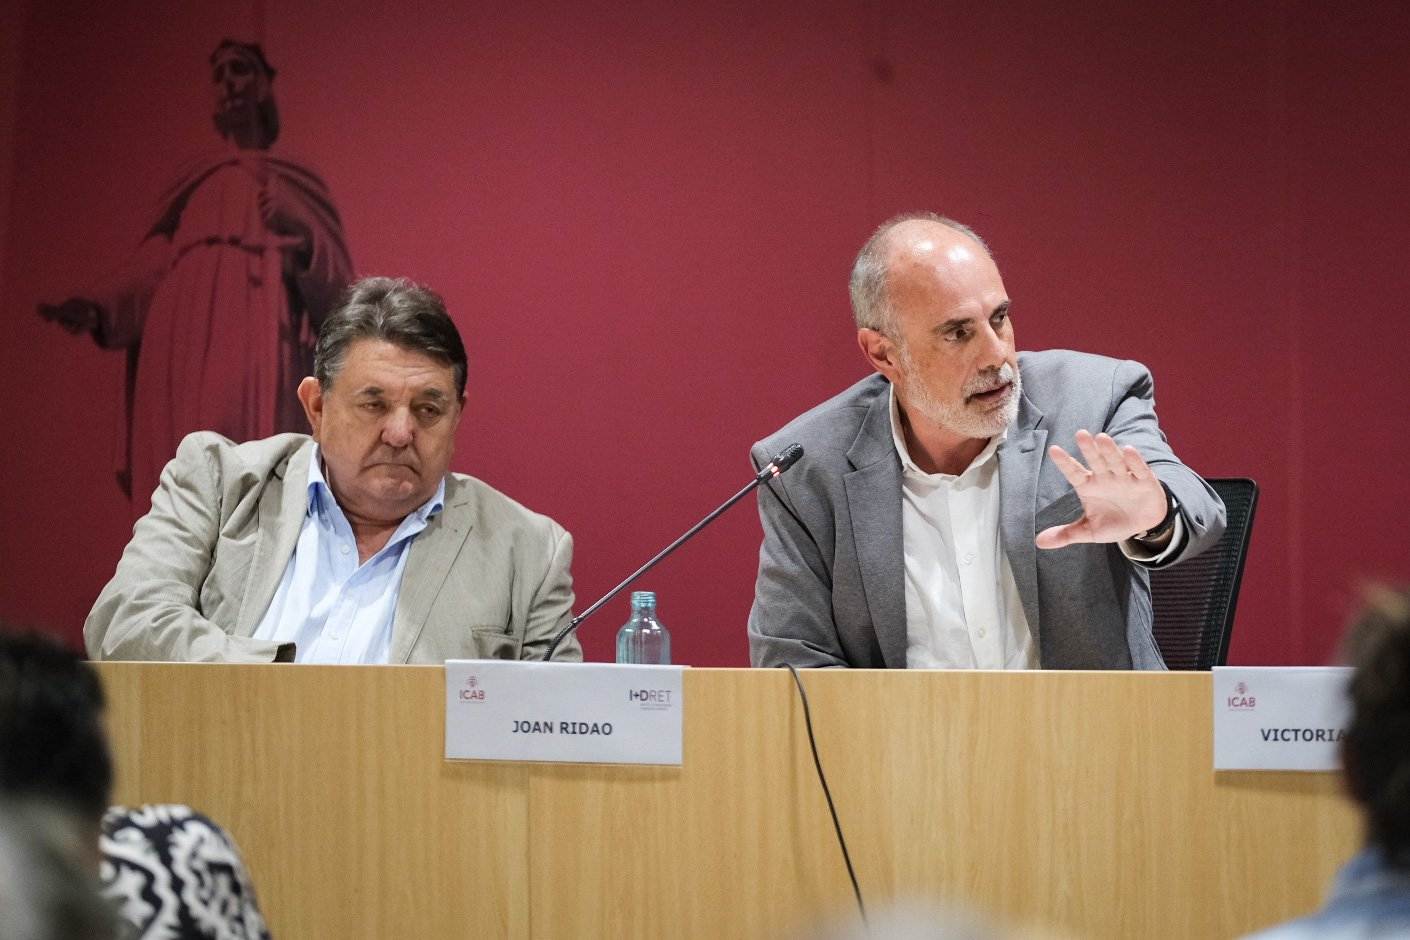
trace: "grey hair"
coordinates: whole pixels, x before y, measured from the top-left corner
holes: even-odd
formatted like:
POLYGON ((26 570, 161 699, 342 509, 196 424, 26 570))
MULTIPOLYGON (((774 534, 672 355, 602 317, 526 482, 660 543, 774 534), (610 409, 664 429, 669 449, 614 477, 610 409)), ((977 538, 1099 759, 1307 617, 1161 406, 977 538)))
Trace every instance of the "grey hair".
POLYGON ((314 373, 325 392, 343 367, 351 343, 363 339, 383 340, 407 350, 423 354, 453 369, 457 398, 463 398, 468 370, 467 357, 461 337, 440 296, 428 288, 403 278, 369 277, 356 282, 349 287, 337 309, 326 317, 321 325, 315 353, 314 373))
POLYGON ((888 296, 889 250, 889 236, 894 229, 904 223, 914 221, 927 221, 942 225, 969 237, 988 253, 988 247, 981 237, 967 225, 930 211, 912 211, 895 215, 881 224, 862 247, 854 263, 850 277, 849 288, 856 327, 887 333, 893 325, 894 319, 888 296))

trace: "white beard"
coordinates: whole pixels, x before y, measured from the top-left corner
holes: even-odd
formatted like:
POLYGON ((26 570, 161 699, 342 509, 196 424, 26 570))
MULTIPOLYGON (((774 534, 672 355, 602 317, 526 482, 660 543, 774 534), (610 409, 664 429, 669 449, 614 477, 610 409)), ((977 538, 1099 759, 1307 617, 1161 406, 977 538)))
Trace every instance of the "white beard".
POLYGON ((927 420, 945 430, 968 438, 987 439, 999 434, 1016 419, 1021 393, 1021 378, 1017 370, 1007 363, 996 369, 984 371, 967 383, 957 401, 945 401, 934 395, 926 384, 918 379, 908 352, 903 348, 900 352, 900 359, 906 373, 906 382, 902 389, 907 404, 927 420), (1004 382, 1010 382, 1011 386, 1002 404, 987 411, 966 402, 970 395, 990 389, 1004 382))

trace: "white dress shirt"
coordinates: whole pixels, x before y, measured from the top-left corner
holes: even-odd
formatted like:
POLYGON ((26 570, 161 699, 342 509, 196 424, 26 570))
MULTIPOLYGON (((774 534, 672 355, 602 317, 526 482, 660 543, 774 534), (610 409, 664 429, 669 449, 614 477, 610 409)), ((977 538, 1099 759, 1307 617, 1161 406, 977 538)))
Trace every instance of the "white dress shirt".
POLYGON ((902 509, 908 668, 1037 669, 1038 657, 1006 553, 1002 549, 999 527, 1000 485, 996 452, 1007 432, 994 437, 961 475, 924 472, 911 460, 904 439, 893 386, 890 404, 893 441, 902 464, 902 509))
POLYGON ((294 554, 287 565, 278 588, 253 637, 258 639, 296 643, 295 662, 328 664, 347 663, 387 663, 399 591, 411 541, 443 506, 445 486, 443 478, 433 497, 404 519, 382 550, 359 565, 356 538, 322 473, 320 450, 315 446, 308 470, 308 507, 294 554))

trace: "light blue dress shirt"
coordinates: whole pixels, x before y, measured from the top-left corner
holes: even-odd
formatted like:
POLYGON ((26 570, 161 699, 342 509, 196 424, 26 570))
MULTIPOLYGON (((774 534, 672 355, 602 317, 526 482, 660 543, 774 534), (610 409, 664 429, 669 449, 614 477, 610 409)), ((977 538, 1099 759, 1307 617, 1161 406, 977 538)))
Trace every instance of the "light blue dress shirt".
POLYGON ((1350 860, 1340 871, 1326 905, 1316 914, 1250 936, 1247 940, 1366 940, 1410 937, 1410 869, 1392 867, 1378 848, 1368 848, 1350 860))
POLYGON ((307 511, 293 556, 289 560, 276 593, 255 632, 254 638, 296 644, 296 663, 387 663, 400 587, 411 541, 443 507, 445 486, 443 478, 431 499, 405 518, 382 549, 359 566, 356 538, 322 473, 320 451, 316 444, 309 463, 307 511))

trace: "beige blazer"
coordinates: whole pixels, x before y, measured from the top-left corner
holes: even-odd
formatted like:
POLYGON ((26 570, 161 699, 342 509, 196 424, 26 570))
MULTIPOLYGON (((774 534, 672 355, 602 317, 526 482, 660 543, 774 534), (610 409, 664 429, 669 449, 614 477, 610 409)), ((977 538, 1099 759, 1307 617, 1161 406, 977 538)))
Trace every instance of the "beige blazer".
MULTIPOLYGON (((85 643, 92 659, 242 662, 274 661, 281 644, 252 638, 294 552, 307 509, 307 473, 314 442, 303 434, 283 434, 238 445, 209 431, 188 435, 163 473, 150 510, 136 525, 114 575, 99 596, 84 626, 85 643)), ((569 621, 574 598, 570 573, 572 537, 551 519, 531 511, 471 476, 447 474, 444 507, 411 544, 394 619, 390 663, 438 663, 450 658, 541 659, 556 631, 569 621)), ((560 646, 554 659, 581 660, 581 649, 572 637, 560 646)))

